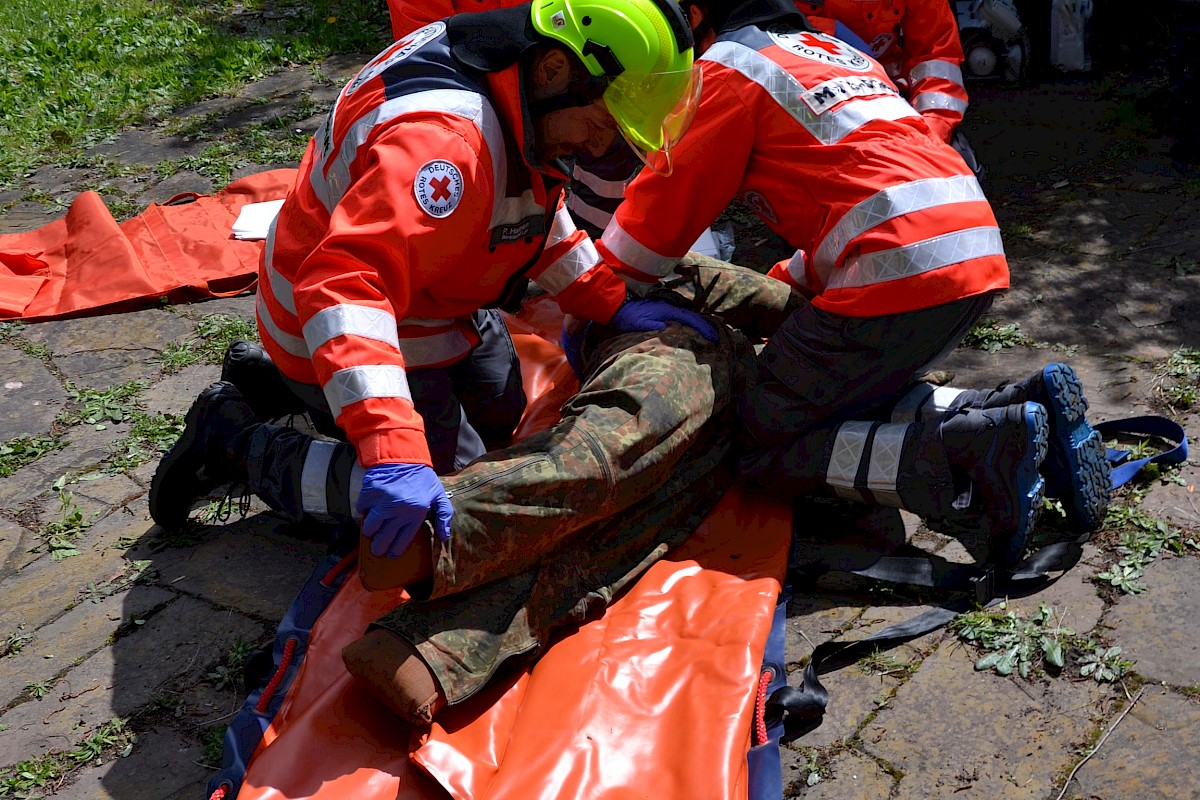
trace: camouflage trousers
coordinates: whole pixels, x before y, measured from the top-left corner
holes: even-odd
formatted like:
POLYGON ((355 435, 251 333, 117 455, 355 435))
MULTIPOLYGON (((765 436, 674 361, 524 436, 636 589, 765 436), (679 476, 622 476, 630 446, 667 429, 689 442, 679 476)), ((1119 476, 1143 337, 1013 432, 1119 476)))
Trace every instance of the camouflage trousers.
POLYGON ((600 614, 617 594, 692 532, 730 484, 731 473, 724 464, 735 433, 735 398, 754 377, 754 350, 740 333, 722 327, 720 342, 711 345, 689 328, 673 324, 660 334, 615 334, 602 328, 591 337, 586 354, 588 370, 578 394, 564 405, 559 424, 516 445, 486 455, 442 480, 456 509, 448 542, 434 541, 434 578, 429 596, 402 605, 376 623, 414 644, 437 678, 451 705, 478 691, 506 660, 538 654, 555 628, 579 624, 600 614))

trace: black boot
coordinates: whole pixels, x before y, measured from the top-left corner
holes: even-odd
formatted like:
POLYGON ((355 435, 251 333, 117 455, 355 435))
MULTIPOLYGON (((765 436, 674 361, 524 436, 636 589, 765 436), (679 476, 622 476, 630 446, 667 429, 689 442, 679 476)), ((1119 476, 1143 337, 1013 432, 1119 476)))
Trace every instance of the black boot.
POLYGON ((942 444, 952 470, 970 492, 960 496, 961 514, 946 515, 945 522, 951 526, 961 522, 987 536, 992 560, 1009 567, 1019 560, 1041 508, 1046 484, 1038 472, 1048 450, 1049 432, 1046 410, 1038 403, 1026 402, 993 409, 963 409, 949 413, 939 427, 942 444))
POLYGON ((1048 417, 1049 449, 1041 470, 1046 482, 1046 495, 1061 499, 1068 523, 1074 530, 1087 531, 1096 530, 1104 521, 1112 490, 1107 451, 1100 434, 1091 427, 1086 418, 1088 406, 1078 375, 1068 364, 1052 363, 1022 381, 1005 383, 991 391, 954 389, 949 387, 918 387, 900 402, 906 413, 916 412, 920 416, 936 415, 959 408, 992 409, 1030 402, 1042 405, 1048 417))
POLYGON ((246 434, 257 422, 253 411, 233 385, 227 382, 216 382, 202 392, 186 415, 184 432, 162 459, 153 478, 149 495, 150 513, 155 522, 167 529, 178 529, 185 525, 193 503, 217 487, 246 480, 246 470, 242 444, 246 434))
POLYGON ((228 347, 222 363, 221 380, 231 383, 236 387, 253 410, 258 419, 265 422, 285 416, 302 414, 306 410, 302 401, 289 389, 280 372, 263 349, 255 343, 235 339, 228 347))

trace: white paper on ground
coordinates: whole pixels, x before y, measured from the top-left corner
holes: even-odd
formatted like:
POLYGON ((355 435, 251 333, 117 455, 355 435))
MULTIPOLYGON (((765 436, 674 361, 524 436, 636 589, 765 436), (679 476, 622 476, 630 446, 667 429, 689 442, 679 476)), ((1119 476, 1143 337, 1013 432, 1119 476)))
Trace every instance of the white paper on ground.
POLYGON ((231 228, 234 238, 242 240, 250 240, 265 239, 270 225, 277 215, 284 201, 282 199, 256 203, 252 203, 242 206, 238 217, 231 228))

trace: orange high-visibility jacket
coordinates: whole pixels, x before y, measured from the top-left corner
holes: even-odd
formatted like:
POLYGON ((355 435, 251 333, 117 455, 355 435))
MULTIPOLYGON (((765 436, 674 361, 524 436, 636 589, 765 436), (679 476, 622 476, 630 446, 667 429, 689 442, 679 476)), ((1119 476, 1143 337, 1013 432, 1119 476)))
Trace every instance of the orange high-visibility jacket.
POLYGON ((442 21, 419 30, 380 53, 344 89, 304 155, 297 179, 269 233, 261 269, 258 320, 265 349, 287 377, 321 386, 335 417, 352 442, 364 467, 387 462, 430 463, 421 420, 413 406, 405 370, 444 366, 464 358, 479 341, 469 316, 501 298, 524 274, 552 293, 566 312, 606 323, 625 297, 625 284, 602 262, 591 240, 575 227, 561 202, 562 175, 546 176, 531 166, 518 142, 526 142, 517 67, 487 74, 467 69, 452 57, 442 21))
POLYGON ((419 28, 457 13, 488 11, 522 4, 529 0, 387 0, 393 34, 396 40, 419 28))
POLYGON ((662 277, 735 197, 799 251, 790 265, 790 276, 821 309, 848 316, 877 316, 924 308, 1008 286, 1008 270, 998 225, 976 179, 953 149, 931 133, 924 119, 903 99, 878 63, 832 36, 801 30, 794 25, 750 25, 722 34, 699 61, 703 71, 702 95, 693 123, 673 152, 674 173, 666 177, 644 170, 632 185, 599 244, 609 263, 643 282, 662 277))
POLYGON ((964 57, 952 4, 944 0, 796 0, 796 5, 819 30, 832 33, 832 26, 826 27, 821 18, 840 21, 869 44, 876 59, 882 63, 892 78, 907 85, 907 95, 911 104, 926 117, 931 129, 948 142, 967 109, 968 99, 961 70, 964 57))

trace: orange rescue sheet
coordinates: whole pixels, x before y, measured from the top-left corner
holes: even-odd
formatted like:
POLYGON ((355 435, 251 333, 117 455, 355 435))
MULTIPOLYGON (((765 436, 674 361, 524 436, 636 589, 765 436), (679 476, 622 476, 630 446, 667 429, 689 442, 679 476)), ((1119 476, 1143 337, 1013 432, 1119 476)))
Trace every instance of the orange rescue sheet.
MULTIPOLYGON (((474 800, 530 800, 558 798, 744 798, 755 691, 791 536, 791 510, 785 503, 734 486, 685 544, 655 565, 599 619, 563 635, 530 670, 500 677, 486 691, 442 715, 429 733, 418 736, 364 693, 343 670, 340 648, 363 634, 368 624, 403 600, 403 592, 368 594, 354 575, 347 580, 312 630, 306 657, 284 702, 251 761, 238 797, 244 800, 470 798, 474 800)), ((556 342, 559 319, 552 301, 540 301, 521 315, 538 326, 508 318, 522 359, 530 407, 518 435, 553 424, 562 400, 578 387, 556 342)))

